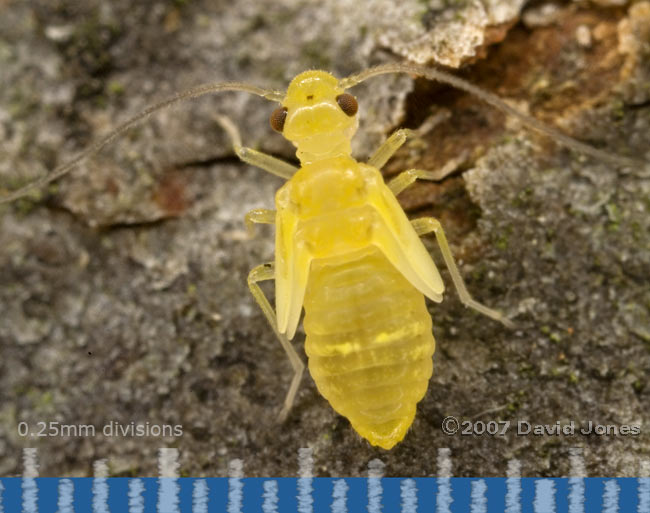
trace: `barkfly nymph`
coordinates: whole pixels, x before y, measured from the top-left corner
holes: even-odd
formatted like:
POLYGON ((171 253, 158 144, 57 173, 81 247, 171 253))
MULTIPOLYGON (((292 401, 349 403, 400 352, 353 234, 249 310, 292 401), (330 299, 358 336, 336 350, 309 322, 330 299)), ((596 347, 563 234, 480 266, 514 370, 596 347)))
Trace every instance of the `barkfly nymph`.
POLYGON ((358 126, 358 102, 347 90, 372 77, 390 73, 405 73, 447 83, 470 93, 567 146, 594 157, 620 165, 638 165, 636 161, 601 151, 579 142, 510 107, 496 96, 446 72, 406 63, 380 65, 340 80, 325 71, 307 71, 294 78, 285 93, 234 82, 204 85, 176 95, 150 107, 129 120, 69 162, 23 188, 0 198, 0 204, 9 202, 64 175, 155 112, 187 99, 224 91, 243 91, 281 104, 271 113, 270 125, 296 146, 300 168, 242 145, 238 131, 228 118, 217 118, 232 140, 235 152, 241 160, 287 180, 275 196, 275 210, 257 209, 246 214, 246 224, 263 223, 275 225, 275 262, 256 266, 248 276, 249 288, 287 354, 293 369, 293 377, 279 418, 284 420, 293 404, 305 366, 291 343, 304 308, 305 349, 311 374, 319 390, 337 412, 349 419, 355 430, 372 444, 389 450, 402 440, 413 421, 417 404, 425 395, 432 372, 435 343, 425 297, 437 302, 443 301, 444 283, 420 237, 433 233, 460 298, 465 305, 510 328, 515 325, 505 315, 472 299, 457 268, 440 222, 431 217, 409 220, 395 197, 418 179, 436 179, 436 173, 410 168, 385 184, 380 170, 412 133, 408 130, 396 130, 364 164, 351 157, 351 139, 358 126), (265 280, 275 280, 275 310, 257 283, 265 280))

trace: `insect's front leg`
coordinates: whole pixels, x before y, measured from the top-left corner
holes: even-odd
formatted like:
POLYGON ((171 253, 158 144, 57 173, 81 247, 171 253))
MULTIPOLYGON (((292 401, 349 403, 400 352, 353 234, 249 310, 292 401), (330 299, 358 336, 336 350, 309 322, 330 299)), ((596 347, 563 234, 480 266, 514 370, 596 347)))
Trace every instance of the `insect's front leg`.
POLYGON ((447 176, 455 171, 466 159, 468 152, 464 151, 456 158, 450 160, 441 168, 436 171, 429 171, 418 169, 410 169, 401 173, 391 180, 387 185, 396 196, 411 185, 418 179, 433 181, 441 181, 447 176))
POLYGON ((260 208, 249 211, 245 216, 245 222, 247 229, 249 237, 253 239, 255 232, 254 224, 275 224, 276 212, 275 210, 267 209, 260 208))
POLYGON ((280 333, 278 329, 276 313, 270 304, 268 300, 259 286, 258 282, 275 279, 274 263, 268 263, 256 267, 249 272, 248 279, 248 285, 255 300, 259 305, 286 353, 289 359, 294 372, 290 387, 284 402, 283 407, 278 417, 278 422, 283 422, 286 418, 291 408, 296 396, 305 366, 302 360, 293 347, 285 335, 280 333))
POLYGON ((241 137, 238 130, 231 120, 225 116, 216 114, 215 118, 229 136, 232 142, 234 151, 239 158, 245 162, 282 178, 289 179, 294 175, 298 168, 282 160, 250 148, 242 146, 241 137))
POLYGON ((514 329, 515 325, 512 321, 505 317, 503 313, 485 306, 472 298, 467 289, 463 279, 456 265, 454 258, 450 249, 443 229, 439 221, 432 217, 413 219, 411 223, 417 234, 421 236, 433 232, 435 236, 455 287, 463 304, 489 317, 502 323, 509 328, 514 329))
POLYGON ((369 159, 367 163, 372 166, 378 169, 381 169, 400 147, 410 138, 417 137, 418 133, 416 131, 408 129, 399 129, 394 132, 375 152, 369 159))

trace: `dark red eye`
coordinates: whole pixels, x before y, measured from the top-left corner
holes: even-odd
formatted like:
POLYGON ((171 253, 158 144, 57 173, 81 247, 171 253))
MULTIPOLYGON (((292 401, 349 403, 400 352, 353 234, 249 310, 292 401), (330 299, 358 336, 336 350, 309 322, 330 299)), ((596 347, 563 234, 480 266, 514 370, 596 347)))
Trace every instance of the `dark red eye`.
POLYGON ((347 93, 344 93, 336 97, 337 102, 345 114, 349 116, 353 116, 357 113, 358 109, 358 105, 357 101, 355 97, 347 93))
POLYGON ((276 131, 282 133, 284 125, 287 115, 287 107, 278 107, 272 112, 270 119, 270 124, 272 128, 276 131))

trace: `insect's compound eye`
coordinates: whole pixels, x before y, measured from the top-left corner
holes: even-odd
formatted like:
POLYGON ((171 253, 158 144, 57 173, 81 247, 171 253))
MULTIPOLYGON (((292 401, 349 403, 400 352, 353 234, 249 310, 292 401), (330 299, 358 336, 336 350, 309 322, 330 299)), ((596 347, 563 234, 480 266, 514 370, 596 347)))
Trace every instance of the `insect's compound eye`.
POLYGON ((353 116, 357 113, 358 109, 358 103, 355 97, 348 93, 344 93, 336 97, 337 102, 345 114, 349 116, 353 116))
POLYGON ((287 115, 287 107, 278 107, 272 112, 270 119, 270 124, 273 129, 274 130, 281 133, 283 130, 285 122, 287 115))

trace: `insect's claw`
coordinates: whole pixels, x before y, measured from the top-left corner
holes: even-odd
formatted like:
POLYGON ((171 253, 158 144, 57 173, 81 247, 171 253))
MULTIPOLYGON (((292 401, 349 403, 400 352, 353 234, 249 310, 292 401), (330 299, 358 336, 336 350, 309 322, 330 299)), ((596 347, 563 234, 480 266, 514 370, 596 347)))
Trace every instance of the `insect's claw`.
POLYGON ((508 328, 512 330, 518 329, 517 328, 517 324, 505 317, 501 318, 503 319, 500 319, 502 323, 503 324, 508 328))
POLYGON ((235 124, 227 116, 219 114, 215 114, 214 118, 226 133, 231 140, 235 153, 239 154, 239 150, 240 150, 242 146, 242 142, 241 137, 237 128, 235 124))
POLYGON ((256 230, 253 222, 247 219, 246 219, 245 223, 246 225, 247 235, 249 239, 254 239, 255 237, 256 230))
POLYGON ((283 424, 287 419, 289 411, 289 409, 284 406, 276 418, 276 423, 279 424, 283 424))

